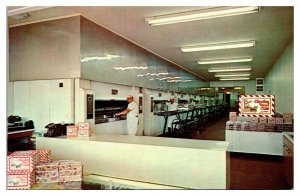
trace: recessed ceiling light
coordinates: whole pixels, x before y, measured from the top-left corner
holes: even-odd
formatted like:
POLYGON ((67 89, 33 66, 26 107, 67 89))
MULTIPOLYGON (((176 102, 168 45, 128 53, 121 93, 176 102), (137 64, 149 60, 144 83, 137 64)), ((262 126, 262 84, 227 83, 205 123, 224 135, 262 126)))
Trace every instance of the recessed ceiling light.
POLYGON ((251 78, 246 77, 244 78, 221 78, 218 80, 224 80, 222 81, 229 80, 248 80, 251 78))
POLYGON ((184 22, 207 19, 223 17, 237 15, 252 13, 258 12, 259 11, 259 7, 258 6, 236 7, 222 6, 224 7, 216 7, 208 9, 203 9, 191 11, 176 13, 165 15, 149 17, 144 20, 151 26, 154 26, 170 24, 184 22))
POLYGON ((239 58, 223 59, 217 59, 201 60, 197 61, 198 64, 213 64, 228 63, 243 62, 249 62, 253 60, 253 58, 251 57, 242 57, 244 58, 239 58))
POLYGON ((235 77, 246 76, 250 76, 250 73, 244 73, 242 74, 216 74, 215 77, 235 77))
POLYGON ((218 43, 202 45, 187 46, 183 47, 180 48, 182 52, 188 52, 205 51, 214 50, 229 49, 238 48, 251 47, 255 46, 255 41, 251 40, 252 41, 229 42, 223 43, 218 43))
POLYGON ((230 72, 233 71, 231 72, 240 71, 249 71, 253 69, 251 68, 225 68, 221 69, 208 69, 208 72, 230 72))

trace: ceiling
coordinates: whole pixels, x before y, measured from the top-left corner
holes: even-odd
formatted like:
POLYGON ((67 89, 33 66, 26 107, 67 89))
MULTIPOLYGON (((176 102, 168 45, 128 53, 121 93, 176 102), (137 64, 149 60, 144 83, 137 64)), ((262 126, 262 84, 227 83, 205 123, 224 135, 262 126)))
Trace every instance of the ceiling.
POLYGON ((250 79, 264 77, 268 71, 279 57, 287 46, 293 41, 294 21, 293 7, 275 6, 266 6, 260 7, 260 12, 251 14, 247 14, 213 19, 187 22, 158 26, 150 26, 145 22, 145 18, 148 17, 173 13, 210 8, 197 6, 167 7, 152 6, 140 7, 116 7, 95 6, 89 7, 82 7, 78 6, 74 7, 19 7, 8 7, 8 23, 10 26, 69 15, 80 14, 106 28, 135 43, 184 69, 196 75, 203 81, 218 81, 214 73, 209 73, 207 68, 236 67, 251 66, 252 68, 250 79), (246 40, 255 40, 257 44, 253 47, 238 49, 232 49, 184 53, 178 48, 182 46, 197 45, 227 42, 244 41, 246 40), (241 63, 206 65, 201 65, 197 64, 197 60, 202 59, 216 59, 229 58, 231 57, 253 57, 253 61, 249 63, 241 63), (19 20, 15 17, 22 13, 29 13, 30 17, 26 19, 19 20))

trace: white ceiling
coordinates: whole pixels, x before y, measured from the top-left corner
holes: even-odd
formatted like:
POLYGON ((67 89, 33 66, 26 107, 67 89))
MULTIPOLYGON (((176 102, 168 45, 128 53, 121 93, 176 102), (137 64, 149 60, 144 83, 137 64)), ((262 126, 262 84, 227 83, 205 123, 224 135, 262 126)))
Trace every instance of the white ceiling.
POLYGON ((8 7, 8 24, 13 25, 30 22, 79 13, 85 17, 114 32, 131 41, 189 71, 206 81, 216 81, 215 74, 207 71, 208 68, 250 66, 254 69, 251 72, 251 79, 264 77, 267 72, 289 44, 293 42, 294 20, 293 7, 285 7, 281 6, 273 7, 269 6, 261 8, 259 13, 249 14, 220 18, 151 27, 145 21, 146 17, 199 9, 205 9, 209 7, 189 6, 191 7, 149 7, 106 7, 102 6, 84 7, 44 7, 24 8, 20 7, 8 7), (226 42, 243 41, 246 40, 256 40, 256 47, 237 49, 184 53, 179 50, 179 47, 184 46, 200 44, 208 44, 220 42, 226 42), (210 65, 200 65, 195 62, 200 59, 205 59, 237 57, 248 57, 250 56, 254 58, 253 62, 247 63, 222 64, 210 65), (14 15, 27 12, 31 15, 28 19, 19 21, 14 18, 14 15))

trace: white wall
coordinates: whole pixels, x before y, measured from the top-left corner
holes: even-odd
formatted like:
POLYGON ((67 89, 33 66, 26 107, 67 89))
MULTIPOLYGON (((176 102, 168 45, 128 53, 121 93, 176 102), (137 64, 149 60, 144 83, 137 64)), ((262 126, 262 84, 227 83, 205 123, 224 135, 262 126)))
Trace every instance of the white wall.
POLYGON ((14 113, 14 83, 12 82, 8 82, 7 85, 7 104, 6 108, 7 106, 6 116, 13 115, 14 113))
POLYGON ((37 132, 41 132, 46 130, 45 126, 50 123, 74 123, 74 110, 73 106, 74 102, 74 92, 73 79, 61 79, 59 80, 46 80, 24 81, 14 81, 14 115, 17 115, 21 117, 23 121, 30 120, 34 121, 35 128, 37 132), (64 83, 62 88, 59 87, 59 83, 64 83))
POLYGON ((275 95, 275 111, 278 113, 294 113, 294 60, 293 62, 294 54, 293 43, 291 43, 285 50, 267 74, 265 78, 265 93, 275 95))

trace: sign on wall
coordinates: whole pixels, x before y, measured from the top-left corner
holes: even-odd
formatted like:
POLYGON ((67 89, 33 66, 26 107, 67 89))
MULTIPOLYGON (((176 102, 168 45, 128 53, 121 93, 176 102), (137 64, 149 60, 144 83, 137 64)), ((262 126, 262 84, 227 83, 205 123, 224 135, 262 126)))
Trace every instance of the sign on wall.
POLYGON ((269 117, 274 116, 275 110, 275 100, 274 95, 240 95, 239 100, 239 116, 252 117, 269 117))

